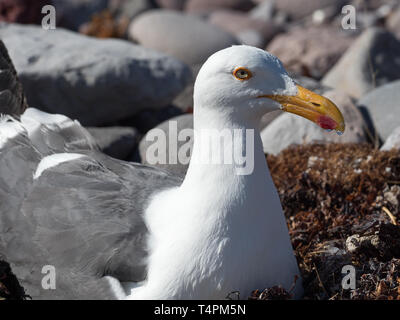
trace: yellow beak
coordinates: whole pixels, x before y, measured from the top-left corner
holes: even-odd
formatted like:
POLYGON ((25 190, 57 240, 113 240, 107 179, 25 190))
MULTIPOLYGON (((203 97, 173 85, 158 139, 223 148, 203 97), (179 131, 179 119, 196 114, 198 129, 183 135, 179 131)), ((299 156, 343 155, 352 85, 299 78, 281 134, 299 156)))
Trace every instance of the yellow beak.
POLYGON ((309 90, 297 85, 298 91, 297 95, 293 96, 281 95, 266 95, 262 96, 276 101, 282 105, 282 110, 299 115, 314 122, 324 129, 335 130, 340 134, 344 132, 345 126, 343 115, 337 107, 332 101, 309 90))

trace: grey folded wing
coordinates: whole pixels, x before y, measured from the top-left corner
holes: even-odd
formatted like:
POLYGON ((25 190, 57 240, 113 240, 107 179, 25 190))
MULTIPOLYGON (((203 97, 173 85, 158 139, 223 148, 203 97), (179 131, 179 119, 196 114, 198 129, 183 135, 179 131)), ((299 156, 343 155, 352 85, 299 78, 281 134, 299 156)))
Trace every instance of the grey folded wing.
POLYGON ((21 283, 33 298, 58 299, 82 299, 115 298, 109 284, 103 277, 109 275, 123 281, 142 281, 146 274, 146 239, 147 231, 143 218, 143 213, 153 194, 163 189, 178 186, 182 181, 164 171, 138 164, 128 163, 113 159, 95 150, 80 150, 81 157, 49 167, 34 179, 33 177, 43 156, 32 144, 26 134, 22 133, 8 140, 0 149, 0 253, 10 264, 21 283), (44 266, 52 266, 56 272, 56 289, 46 289, 41 285, 45 275, 44 266))

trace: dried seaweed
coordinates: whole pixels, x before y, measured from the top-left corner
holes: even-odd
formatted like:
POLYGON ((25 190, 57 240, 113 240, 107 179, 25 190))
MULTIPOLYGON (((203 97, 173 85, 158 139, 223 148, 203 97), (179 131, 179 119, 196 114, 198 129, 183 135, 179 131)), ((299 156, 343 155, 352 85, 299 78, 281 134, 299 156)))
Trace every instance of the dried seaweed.
POLYGON ((385 152, 374 149, 370 145, 344 144, 329 144, 323 145, 294 146, 283 151, 277 156, 268 155, 267 159, 273 179, 278 190, 286 216, 293 244, 302 274, 305 291, 305 299, 379 299, 383 297, 390 299, 400 299, 398 268, 400 255, 400 227, 395 223, 399 221, 400 179, 400 151, 394 150, 385 152), (355 290, 344 290, 341 285, 343 265, 354 265, 357 276, 357 285, 355 290))

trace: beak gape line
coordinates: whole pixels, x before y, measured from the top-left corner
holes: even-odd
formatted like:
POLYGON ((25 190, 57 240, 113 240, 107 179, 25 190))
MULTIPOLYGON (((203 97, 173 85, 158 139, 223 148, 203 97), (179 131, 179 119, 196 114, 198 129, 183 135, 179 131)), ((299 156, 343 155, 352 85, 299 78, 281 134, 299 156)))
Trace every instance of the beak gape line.
POLYGON ((297 85, 297 94, 293 96, 285 95, 263 95, 259 98, 268 98, 281 104, 283 110, 287 112, 295 114, 305 118, 315 123, 323 129, 334 130, 339 134, 343 134, 345 127, 344 119, 342 114, 336 105, 330 100, 309 90, 297 85))

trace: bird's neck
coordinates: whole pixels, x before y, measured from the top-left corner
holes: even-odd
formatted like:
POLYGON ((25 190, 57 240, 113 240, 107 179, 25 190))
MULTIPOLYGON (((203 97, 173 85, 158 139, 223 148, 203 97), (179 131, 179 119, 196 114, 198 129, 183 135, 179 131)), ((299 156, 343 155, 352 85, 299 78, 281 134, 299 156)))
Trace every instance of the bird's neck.
MULTIPOLYGON (((195 133, 193 150, 190 164, 182 188, 193 190, 209 190, 208 199, 225 199, 237 196, 242 197, 244 193, 254 192, 254 196, 262 196, 262 191, 256 189, 265 187, 272 183, 266 162, 257 121, 253 121, 230 115, 210 112, 204 113, 194 113, 194 129, 195 133)), ((257 197, 251 200, 257 201, 257 197)))

